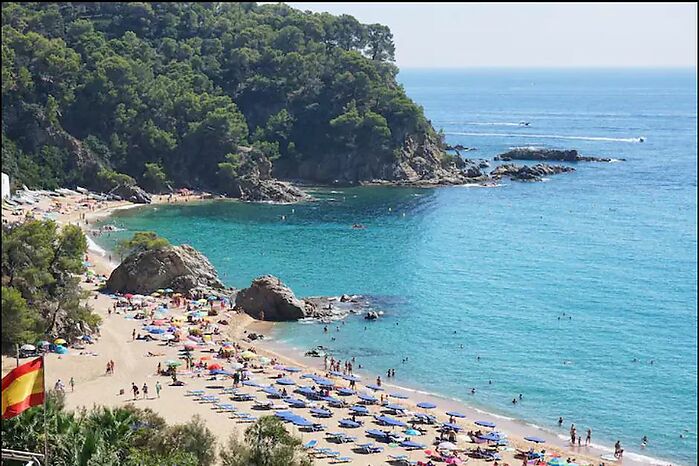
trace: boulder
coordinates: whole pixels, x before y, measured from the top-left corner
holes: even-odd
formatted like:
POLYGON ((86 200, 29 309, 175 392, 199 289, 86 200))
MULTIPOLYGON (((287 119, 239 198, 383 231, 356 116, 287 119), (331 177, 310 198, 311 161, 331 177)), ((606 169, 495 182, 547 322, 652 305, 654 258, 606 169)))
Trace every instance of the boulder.
POLYGON ((170 288, 177 292, 187 292, 197 287, 201 287, 205 289, 224 289, 224 285, 219 279, 216 271, 207 258, 195 249, 188 245, 171 246, 139 252, 129 255, 111 274, 106 284, 106 288, 114 292, 148 294, 158 289, 170 288))
POLYGON ((151 195, 144 191, 143 189, 136 185, 120 184, 111 190, 108 194, 116 198, 134 203, 149 204, 151 203, 151 195))
POLYGON ((267 321, 292 321, 307 317, 316 316, 316 306, 310 302, 296 298, 292 290, 288 287, 278 278, 271 275, 266 275, 254 279, 250 287, 239 291, 235 300, 236 307, 254 318, 267 321))
POLYGON ((586 156, 582 156, 575 150, 563 150, 529 147, 516 148, 505 153, 498 155, 493 159, 497 161, 528 160, 577 162, 581 161, 602 162, 610 162, 614 160, 610 158, 603 158, 586 156))
POLYGON ((522 181, 542 181, 543 177, 562 173, 575 171, 575 168, 559 165, 538 164, 533 166, 521 166, 513 164, 506 164, 496 167, 490 174, 491 178, 497 180, 503 177, 509 177, 513 180, 522 181))

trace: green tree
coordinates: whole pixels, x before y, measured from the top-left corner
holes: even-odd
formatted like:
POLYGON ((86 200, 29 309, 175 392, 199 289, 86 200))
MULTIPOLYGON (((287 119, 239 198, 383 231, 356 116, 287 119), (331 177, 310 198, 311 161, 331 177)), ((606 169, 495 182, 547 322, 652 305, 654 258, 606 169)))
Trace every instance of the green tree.
POLYGON ((129 239, 120 241, 117 246, 117 251, 122 255, 135 254, 146 251, 165 247, 169 245, 167 239, 160 237, 154 232, 150 231, 146 231, 144 232, 137 232, 129 239))
POLYGON ((143 184, 146 189, 152 192, 160 193, 168 189, 170 182, 162 166, 157 163, 145 163, 145 171, 143 174, 143 184))
POLYGON ((225 448, 221 450, 220 456, 223 466, 308 466, 313 463, 301 447, 301 440, 288 432, 280 420, 272 416, 263 416, 246 430, 244 436, 245 442, 241 442, 235 433, 231 435, 225 448))

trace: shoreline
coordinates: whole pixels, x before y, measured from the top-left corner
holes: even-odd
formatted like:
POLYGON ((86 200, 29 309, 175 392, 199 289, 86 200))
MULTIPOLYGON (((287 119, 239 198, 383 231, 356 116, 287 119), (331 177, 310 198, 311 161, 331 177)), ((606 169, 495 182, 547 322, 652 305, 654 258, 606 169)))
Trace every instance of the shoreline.
MULTIPOLYGON (((554 447, 570 455, 597 461, 613 462, 600 456, 613 454, 613 447, 592 442, 589 447, 571 447, 567 442, 566 428, 560 434, 525 419, 515 418, 473 406, 467 401, 436 392, 401 386, 385 382, 382 378, 383 385, 410 393, 419 394, 439 405, 447 405, 447 409, 458 409, 485 417, 489 416, 498 420, 498 425, 506 424, 505 432, 514 434, 521 440, 524 436, 532 435, 531 430, 535 430, 537 434, 548 441, 544 446, 554 447), (527 428, 530 432, 523 432, 527 428)), ((312 364, 312 359, 306 358, 300 350, 268 337, 270 333, 275 334, 276 323, 251 320, 241 330, 265 334, 265 339, 255 341, 254 345, 263 354, 314 371, 322 371, 322 363, 312 364)), ((92 220, 107 218, 115 211, 155 205, 182 204, 216 201, 240 201, 236 199, 223 198, 205 199, 200 197, 184 200, 178 199, 168 202, 166 195, 153 196, 152 204, 134 204, 108 207, 88 218, 92 220)), ((630 451, 625 451, 624 459, 613 464, 642 465, 680 465, 676 463, 630 451)), ((372 184, 347 187, 381 186, 414 188, 419 186, 409 186, 372 184)), ((460 186, 460 185, 424 185, 419 187, 433 188, 437 187, 460 186)), ((373 377, 368 370, 362 369, 357 372, 365 376, 373 377)), ((325 189, 327 186, 314 185, 304 187, 325 189)), ((108 252, 95 242, 95 246, 101 250, 108 252)), ((526 442, 522 442, 521 447, 530 445, 526 442)), ((497 187, 478 185, 472 187, 497 187)))
MULTIPOLYGON (((573 457, 584 458, 594 464, 604 461, 598 457, 602 454, 608 454, 613 449, 595 444, 589 451, 573 449, 561 443, 560 435, 525 420, 507 417, 472 406, 467 402, 437 393, 392 384, 383 383, 387 386, 410 393, 419 394, 421 398, 435 400, 441 408, 446 407, 466 411, 468 420, 480 417, 494 417, 506 433, 513 434, 512 443, 519 446, 530 446, 521 439, 526 435, 531 435, 533 429, 548 441, 542 446, 548 450, 554 447, 573 457), (529 432, 522 431, 529 428, 529 432)), ((100 246, 89 234, 89 225, 98 220, 107 218, 116 211, 148 206, 148 204, 133 204, 122 201, 105 201, 101 207, 92 211, 79 208, 68 214, 60 217, 56 220, 58 224, 78 223, 87 236, 89 248, 88 253, 96 271, 107 276, 118 264, 108 261, 109 251, 100 246), (78 218, 83 212, 88 223, 86 224, 78 218)), ((315 364, 292 347, 286 346, 275 338, 267 339, 254 341, 254 346, 260 349, 260 353, 315 371, 322 371, 322 358, 315 364)), ((242 315, 243 320, 237 331, 255 331, 265 335, 274 334, 275 323, 255 321, 242 315)), ((670 462, 627 451, 624 458, 619 464, 667 464, 670 462)), ((177 199, 173 202, 167 202, 167 196, 154 197, 154 201, 151 205, 159 205, 216 200, 214 199, 177 199)), ((102 332, 112 330, 106 328, 110 320, 106 318, 103 323, 102 332)), ((360 372, 368 375, 363 380, 373 380, 366 369, 360 372)), ((161 416, 167 413, 156 410, 161 416)), ((100 314, 104 317, 104 308, 100 314)), ((231 328, 224 328, 226 333, 231 328)), ((216 426, 210 426, 214 431, 216 426)), ((97 306, 93 306, 98 313, 97 306)))

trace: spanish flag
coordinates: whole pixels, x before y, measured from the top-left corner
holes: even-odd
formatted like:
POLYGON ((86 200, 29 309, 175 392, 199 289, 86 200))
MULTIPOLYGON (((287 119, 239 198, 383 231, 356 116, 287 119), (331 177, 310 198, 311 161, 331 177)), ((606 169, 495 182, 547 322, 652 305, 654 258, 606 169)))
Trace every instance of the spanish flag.
POLYGON ((2 378, 2 419, 8 419, 17 416, 30 407, 42 405, 44 402, 44 367, 43 358, 38 358, 14 369, 2 378))

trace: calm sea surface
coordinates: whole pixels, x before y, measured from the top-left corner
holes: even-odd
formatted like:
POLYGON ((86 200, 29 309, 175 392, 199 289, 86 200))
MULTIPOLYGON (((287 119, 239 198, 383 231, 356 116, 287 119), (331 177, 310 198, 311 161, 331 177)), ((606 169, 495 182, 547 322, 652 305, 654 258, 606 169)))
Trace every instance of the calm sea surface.
POLYGON ((373 374, 395 367, 397 383, 464 400, 469 404, 556 431, 559 415, 582 431, 592 427, 594 442, 611 444, 618 439, 631 452, 696 465, 697 419, 697 136, 696 81, 693 71, 549 71, 538 70, 444 71, 404 70, 399 77, 409 95, 422 106, 436 128, 445 130, 448 142, 478 148, 465 156, 488 159, 517 145, 577 149, 583 154, 627 159, 616 164, 578 163, 575 173, 555 176, 543 183, 525 184, 506 181, 497 188, 452 187, 435 189, 343 188, 316 190, 320 201, 294 206, 258 205, 224 202, 120 211, 111 221, 129 230, 100 240, 105 246, 135 230, 154 230, 175 243, 189 243, 208 255, 228 285, 245 288, 255 276, 268 273, 279 276, 299 295, 369 294, 385 318, 369 323, 356 316, 325 336, 319 324, 283 324, 275 337, 300 351, 319 344, 331 347, 341 360, 354 355, 373 374), (643 434, 650 439, 645 451, 638 447, 643 434), (513 407, 511 400, 522 392, 524 400, 513 407), (364 231, 349 228, 355 222, 368 226, 364 231))

